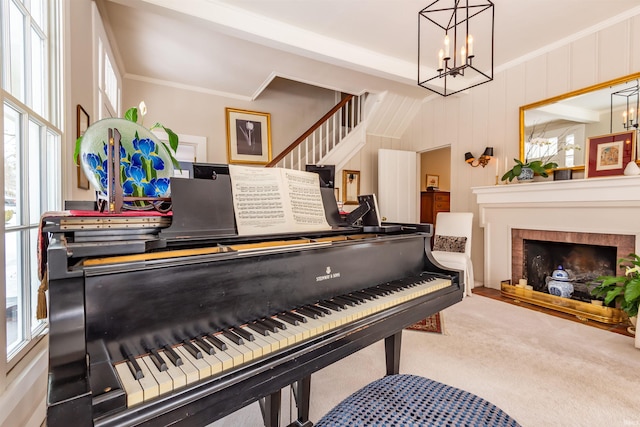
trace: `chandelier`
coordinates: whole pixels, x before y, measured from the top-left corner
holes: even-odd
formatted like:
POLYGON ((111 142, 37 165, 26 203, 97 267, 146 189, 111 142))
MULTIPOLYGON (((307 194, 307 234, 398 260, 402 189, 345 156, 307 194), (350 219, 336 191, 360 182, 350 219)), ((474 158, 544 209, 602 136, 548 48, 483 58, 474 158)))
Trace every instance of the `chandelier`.
POLYGON ((444 96, 448 96, 493 80, 494 4, 488 0, 436 0, 418 12, 418 85, 444 96))
POLYGON ((639 129, 639 124, 638 117, 640 104, 639 95, 640 86, 638 80, 636 80, 635 85, 624 89, 612 92, 611 97, 611 132, 613 132, 613 114, 615 106, 615 96, 625 98, 626 106, 622 114, 622 118, 623 126, 625 130, 632 128, 639 129))

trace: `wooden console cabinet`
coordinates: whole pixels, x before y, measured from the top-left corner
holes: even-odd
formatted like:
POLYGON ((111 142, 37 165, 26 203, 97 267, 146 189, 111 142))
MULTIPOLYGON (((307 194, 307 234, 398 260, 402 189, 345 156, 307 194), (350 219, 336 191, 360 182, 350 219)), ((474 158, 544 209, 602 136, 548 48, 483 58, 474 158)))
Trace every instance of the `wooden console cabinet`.
POLYGON ((446 191, 426 191, 421 193, 420 223, 432 223, 435 228, 436 220, 436 216, 438 212, 450 212, 450 193, 446 191))

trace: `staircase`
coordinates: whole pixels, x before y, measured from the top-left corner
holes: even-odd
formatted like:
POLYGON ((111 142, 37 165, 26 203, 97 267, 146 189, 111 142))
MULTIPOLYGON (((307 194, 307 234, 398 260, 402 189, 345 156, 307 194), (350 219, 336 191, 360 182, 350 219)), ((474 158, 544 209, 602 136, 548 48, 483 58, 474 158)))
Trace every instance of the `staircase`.
POLYGON ((340 170, 341 165, 333 161, 338 153, 341 157, 340 162, 344 163, 352 156, 348 152, 356 152, 365 143, 366 135, 364 123, 365 111, 368 95, 366 93, 358 96, 347 95, 334 107, 270 162, 265 167, 279 167, 300 170, 305 170, 305 165, 310 164, 320 165, 333 164, 340 170))
POLYGON ((341 170, 345 165, 366 143, 368 133, 389 138, 399 138, 420 109, 421 100, 386 92, 378 94, 365 93, 358 96, 348 95, 290 145, 271 161, 265 167, 279 167, 304 171, 307 164, 322 165, 335 165, 336 171, 341 170))

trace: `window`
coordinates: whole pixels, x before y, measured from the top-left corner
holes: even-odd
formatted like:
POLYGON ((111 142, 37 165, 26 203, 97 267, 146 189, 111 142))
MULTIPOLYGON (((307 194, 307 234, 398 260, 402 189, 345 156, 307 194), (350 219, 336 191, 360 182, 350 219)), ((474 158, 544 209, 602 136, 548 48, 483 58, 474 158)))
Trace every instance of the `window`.
POLYGON ((60 0, 0 0, 0 11, 2 34, 2 89, 0 93, 3 122, 4 186, 5 228, 2 236, 4 247, 4 278, 0 295, 4 294, 5 304, 0 310, 6 316, 6 355, 10 367, 30 348, 33 342, 45 329, 46 322, 36 319, 37 292, 39 285, 37 247, 40 216, 45 211, 61 209, 61 140, 60 121, 61 101, 58 96, 60 89, 58 79, 61 73, 55 67, 59 64, 60 44, 59 24, 60 0))
POLYGON ((96 15, 94 21, 96 23, 95 32, 95 45, 97 54, 98 80, 96 84, 98 91, 97 95, 98 99, 98 119, 114 117, 120 117, 121 97, 121 79, 116 68, 113 67, 114 62, 107 36, 95 4, 92 11, 96 15))
POLYGON ((529 161, 535 160, 552 161, 558 164, 558 167, 562 168, 575 166, 580 147, 575 145, 575 141, 583 139, 584 133, 584 125, 575 125, 567 126, 562 124, 554 127, 545 125, 540 132, 531 134, 525 144, 526 159, 529 161))
MULTIPOLYGON (((575 149, 571 148, 565 150, 565 159, 564 166, 571 167, 575 166, 575 149)), ((566 136, 565 141, 566 146, 575 147, 575 134, 571 134, 566 136)))

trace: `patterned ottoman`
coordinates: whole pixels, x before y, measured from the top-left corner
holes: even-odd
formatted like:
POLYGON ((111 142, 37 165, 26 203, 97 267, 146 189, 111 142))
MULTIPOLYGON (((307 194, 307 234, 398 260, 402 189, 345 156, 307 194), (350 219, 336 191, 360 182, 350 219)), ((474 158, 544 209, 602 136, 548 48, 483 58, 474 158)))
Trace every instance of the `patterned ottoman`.
POLYGON ((411 375, 393 375, 374 381, 345 399, 322 418, 314 427, 370 426, 381 427, 471 426, 506 426, 519 427, 518 423, 498 407, 473 394, 423 377, 411 375))

